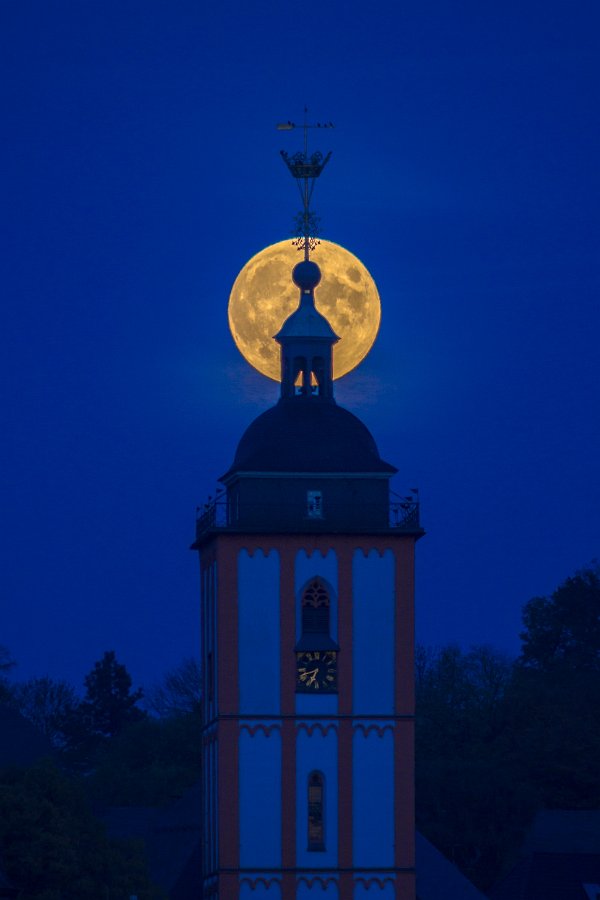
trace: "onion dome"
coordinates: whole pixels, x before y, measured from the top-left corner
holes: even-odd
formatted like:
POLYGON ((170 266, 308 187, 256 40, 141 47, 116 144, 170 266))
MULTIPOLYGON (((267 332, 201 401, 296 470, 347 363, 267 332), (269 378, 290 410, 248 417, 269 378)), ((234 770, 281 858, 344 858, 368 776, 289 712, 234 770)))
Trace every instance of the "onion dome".
POLYGON ((321 273, 318 265, 311 260, 304 260, 296 265, 292 273, 293 282, 300 288, 300 302, 298 307, 286 320, 275 338, 280 343, 287 338, 312 338, 325 339, 333 344, 339 340, 328 321, 315 307, 314 298, 314 290, 321 280, 321 273))

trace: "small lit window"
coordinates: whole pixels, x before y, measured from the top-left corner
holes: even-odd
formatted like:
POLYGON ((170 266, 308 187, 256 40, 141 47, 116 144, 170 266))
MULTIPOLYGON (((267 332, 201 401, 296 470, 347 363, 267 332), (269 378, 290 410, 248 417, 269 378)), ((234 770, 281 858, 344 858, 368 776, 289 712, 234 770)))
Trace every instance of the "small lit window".
POLYGON ((308 851, 321 851, 325 850, 324 805, 324 776, 319 772, 314 772, 310 774, 308 781, 308 851))
POLYGON ((311 518, 323 518, 323 513, 322 498, 323 500, 322 491, 307 491, 307 515, 311 518))

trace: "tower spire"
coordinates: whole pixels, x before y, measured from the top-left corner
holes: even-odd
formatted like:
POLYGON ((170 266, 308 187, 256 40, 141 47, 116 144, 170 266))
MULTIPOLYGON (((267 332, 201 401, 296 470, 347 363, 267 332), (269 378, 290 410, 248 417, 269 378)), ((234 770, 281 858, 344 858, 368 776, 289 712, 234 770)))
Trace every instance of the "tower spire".
POLYGON ((330 129, 334 127, 333 122, 309 124, 308 119, 308 109, 305 105, 304 112, 304 124, 299 126, 290 121, 278 124, 277 129, 281 131, 288 131, 302 126, 304 135, 304 149, 291 155, 282 149, 281 155, 292 176, 296 181, 301 197, 303 208, 296 216, 294 220, 294 232, 296 236, 293 242, 296 247, 304 252, 304 260, 308 262, 310 253, 319 242, 318 237, 318 231, 320 220, 310 208, 310 204, 316 180, 320 175, 331 156, 331 150, 325 157, 321 151, 314 151, 310 156, 308 149, 308 130, 312 128, 321 129, 325 128, 330 129))

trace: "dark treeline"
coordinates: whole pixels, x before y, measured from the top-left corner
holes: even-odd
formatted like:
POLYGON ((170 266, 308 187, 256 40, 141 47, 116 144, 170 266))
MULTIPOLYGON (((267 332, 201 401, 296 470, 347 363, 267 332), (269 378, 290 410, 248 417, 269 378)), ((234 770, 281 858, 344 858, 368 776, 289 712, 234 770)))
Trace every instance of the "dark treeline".
POLYGON ((85 678, 83 698, 68 683, 45 677, 18 683, 9 679, 14 663, 6 649, 0 649, 0 703, 29 720, 46 739, 47 754, 29 768, 14 765, 0 769, 0 873, 19 889, 19 900, 96 900, 100 897, 128 897, 135 894, 141 900, 159 900, 166 895, 150 882, 141 842, 109 839, 102 823, 102 811, 112 806, 161 807, 173 802, 198 780, 200 771, 199 665, 188 659, 145 694, 141 689, 133 690, 131 677, 112 651, 107 651, 85 678))
POLYGON ((583 809, 600 808, 600 624, 600 570, 596 564, 567 579, 549 598, 533 598, 523 609, 522 653, 514 661, 488 647, 476 647, 465 653, 455 645, 435 651, 418 649, 416 669, 417 719, 416 723, 417 823, 421 831, 476 884, 486 891, 511 864, 525 831, 539 808, 583 809))
MULTIPOLYGON (((600 724, 597 715, 600 699, 600 570, 596 564, 573 575, 548 598, 534 598, 524 607, 521 654, 513 660, 488 647, 417 649, 416 666, 417 824, 421 831, 475 883, 485 891, 510 866, 532 816, 541 808, 600 808, 600 724)), ((164 895, 149 883, 141 845, 108 839, 97 816, 109 806, 168 806, 198 780, 200 771, 200 678, 198 662, 189 659, 145 693, 133 687, 129 673, 111 651, 104 654, 85 679, 83 697, 69 684, 46 677, 22 682, 14 681, 14 663, 7 650, 0 648, 0 703, 17 710, 45 735, 53 755, 29 768, 0 769, 0 870, 22 889, 21 900, 93 900, 100 896, 137 894, 140 900, 157 900, 164 895)))

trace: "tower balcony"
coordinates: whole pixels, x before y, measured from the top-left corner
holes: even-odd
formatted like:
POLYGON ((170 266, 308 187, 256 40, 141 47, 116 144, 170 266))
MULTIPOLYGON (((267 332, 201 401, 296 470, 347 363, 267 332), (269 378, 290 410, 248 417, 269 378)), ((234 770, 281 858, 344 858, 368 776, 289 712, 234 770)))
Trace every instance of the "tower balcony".
POLYGON ((323 505, 318 491, 308 499, 306 505, 284 500, 267 502, 240 502, 237 497, 227 496, 224 492, 197 509, 196 524, 196 544, 203 542, 210 535, 216 533, 270 533, 274 532, 291 533, 402 533, 420 536, 425 532, 421 526, 419 500, 414 496, 388 502, 382 516, 381 504, 362 504, 357 508, 350 507, 345 503, 323 505))

